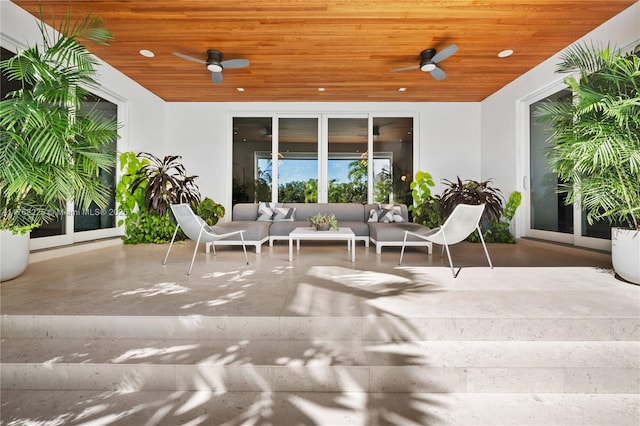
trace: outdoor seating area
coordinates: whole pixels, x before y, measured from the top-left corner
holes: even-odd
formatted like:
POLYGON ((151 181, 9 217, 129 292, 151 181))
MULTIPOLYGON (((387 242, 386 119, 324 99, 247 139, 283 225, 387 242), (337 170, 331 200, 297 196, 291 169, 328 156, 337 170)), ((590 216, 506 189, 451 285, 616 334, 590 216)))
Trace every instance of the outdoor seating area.
POLYGON ((430 256, 425 248, 406 248, 402 265, 398 265, 400 249, 389 249, 378 255, 373 248, 356 245, 357 263, 350 262, 344 242, 305 241, 302 254, 289 263, 287 246, 281 243, 249 255, 249 265, 243 263, 241 247, 219 247, 215 256, 200 247, 190 277, 184 273, 196 244, 190 240, 174 243, 168 262, 162 266, 167 244, 118 245, 31 263, 23 275, 1 285, 2 333, 2 419, 6 424, 55 421, 112 424, 143 424, 153 418, 155 424, 329 424, 333 425, 402 424, 600 424, 637 425, 639 417, 637 353, 640 349, 640 287, 617 280, 611 270, 609 254, 520 239, 516 244, 487 244, 495 269, 488 268, 481 245, 464 242, 449 247, 462 272, 454 279, 438 245, 430 256))
MULTIPOLYGON (((347 203, 280 203, 277 208, 282 210, 279 217, 272 211, 263 211, 272 208, 266 203, 238 203, 233 206, 232 221, 218 224, 215 229, 222 233, 245 229, 245 243, 255 246, 256 253, 260 253, 263 244, 268 241, 270 247, 278 240, 289 240, 289 233, 296 228, 309 226, 308 218, 318 214, 334 215, 339 226, 350 228, 354 232, 356 241, 362 241, 367 248, 370 242, 376 246, 376 253, 380 254, 384 246, 402 246, 405 231, 422 232, 429 230, 425 226, 409 221, 407 206, 401 203, 391 205, 347 203)), ((407 240, 406 245, 427 247, 431 252, 431 243, 411 235, 407 240)), ((233 237, 217 243, 223 245, 236 245, 240 243, 239 237, 233 237)))

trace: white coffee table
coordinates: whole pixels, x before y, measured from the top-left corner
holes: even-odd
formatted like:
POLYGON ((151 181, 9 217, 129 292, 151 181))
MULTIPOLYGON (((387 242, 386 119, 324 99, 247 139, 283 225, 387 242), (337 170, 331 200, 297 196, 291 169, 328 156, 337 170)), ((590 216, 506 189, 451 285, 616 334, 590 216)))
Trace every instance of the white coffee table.
POLYGON ((298 227, 289 233, 289 262, 293 261, 293 241, 297 241, 297 251, 300 251, 300 240, 323 240, 327 241, 336 240, 347 240, 347 248, 351 253, 351 262, 355 262, 355 235, 351 228, 345 227, 341 227, 337 230, 319 231, 311 227, 298 227))

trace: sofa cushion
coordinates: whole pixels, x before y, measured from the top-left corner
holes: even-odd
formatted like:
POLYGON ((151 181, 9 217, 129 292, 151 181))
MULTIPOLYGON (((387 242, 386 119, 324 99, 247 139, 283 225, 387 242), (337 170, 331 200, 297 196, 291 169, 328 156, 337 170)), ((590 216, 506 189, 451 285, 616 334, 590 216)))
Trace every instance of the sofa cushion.
MULTIPOLYGON (((383 242, 388 241, 403 241, 404 237, 405 231, 409 231, 419 233, 429 230, 429 228, 423 225, 411 222, 392 223, 372 222, 368 222, 370 237, 375 241, 379 241, 383 242)), ((425 241, 413 236, 409 236, 408 241, 425 241)))
MULTIPOLYGON (((245 230, 244 235, 244 240, 248 242, 253 241, 261 241, 268 239, 271 222, 262 222, 256 221, 252 222, 244 221, 232 222, 220 222, 212 227, 211 228, 213 232, 220 234, 241 230, 245 230)), ((230 240, 240 240, 240 235, 234 235, 227 238, 230 240)))
POLYGON ((363 222, 365 221, 364 212, 364 207, 362 204, 350 203, 284 203, 282 207, 295 207, 296 211, 295 216, 297 221, 306 221, 308 217, 313 216, 319 213, 324 214, 335 214, 339 227, 341 221, 358 221, 363 222))
POLYGON ((233 206, 232 213, 232 221, 257 221, 257 216, 258 204, 250 203, 238 203, 233 206))

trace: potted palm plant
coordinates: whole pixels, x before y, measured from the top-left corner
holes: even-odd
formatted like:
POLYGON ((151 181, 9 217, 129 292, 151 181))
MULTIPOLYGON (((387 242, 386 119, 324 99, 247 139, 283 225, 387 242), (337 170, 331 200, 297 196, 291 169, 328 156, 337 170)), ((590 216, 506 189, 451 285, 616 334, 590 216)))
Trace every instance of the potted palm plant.
POLYGON ((29 234, 32 229, 51 220, 64 211, 66 200, 72 200, 78 208, 88 208, 93 200, 100 208, 107 205, 108 188, 100 182, 98 175, 101 170, 112 170, 115 165, 115 156, 105 148, 117 137, 117 123, 113 120, 106 120, 94 111, 85 111, 80 107, 88 95, 87 89, 95 86, 97 60, 79 41, 85 40, 107 45, 112 36, 99 19, 88 16, 79 22, 71 23, 69 17, 61 22, 55 34, 48 32, 42 20, 38 21, 42 42, 19 52, 15 56, 0 63, 0 68, 7 78, 18 82, 20 88, 9 93, 0 103, 0 210, 0 232, 2 236, 2 252, 0 256, 0 280, 8 280, 22 273, 28 264, 29 248, 29 234), (18 248, 11 248, 14 242, 18 248))
POLYGON ((631 53, 620 52, 608 47, 576 45, 563 53, 557 72, 575 73, 564 80, 574 93, 573 99, 548 102, 538 111, 540 118, 551 126, 553 145, 550 149, 548 159, 561 184, 559 192, 567 194, 566 203, 578 203, 586 212, 589 223, 599 220, 605 220, 614 225, 612 229, 612 261, 614 269, 619 276, 640 285, 640 45, 631 53))

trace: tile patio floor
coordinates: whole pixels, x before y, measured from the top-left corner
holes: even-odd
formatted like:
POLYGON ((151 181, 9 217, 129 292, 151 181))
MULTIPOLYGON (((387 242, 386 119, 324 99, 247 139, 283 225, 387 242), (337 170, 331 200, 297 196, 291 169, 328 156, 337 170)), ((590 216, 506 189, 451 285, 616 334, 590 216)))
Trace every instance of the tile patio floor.
POLYGON ((287 243, 282 242, 257 254, 249 250, 249 266, 238 247, 220 247, 217 255, 198 253, 191 277, 186 274, 193 246, 189 241, 176 245, 166 266, 161 265, 167 245, 113 246, 31 263, 23 276, 1 284, 2 354, 1 424, 283 424, 353 425, 390 424, 637 424, 640 420, 640 287, 620 281, 612 274, 609 254, 521 239, 516 245, 487 245, 495 267, 489 270, 480 245, 465 243, 452 247, 453 262, 464 268, 454 280, 436 245, 432 256, 419 249, 408 249, 402 266, 398 265, 399 249, 388 248, 376 256, 374 247, 356 246, 356 263, 351 263, 344 244, 305 242, 289 263, 287 243), (87 382, 86 373, 78 372, 83 363, 98 369, 144 364, 158 381, 171 368, 170 385, 140 380, 123 392, 121 375, 114 380, 119 383, 87 382), (225 383, 200 384, 212 377, 199 371, 213 366, 244 370, 225 370, 225 383), (43 379, 51 365, 70 370, 43 379), (142 348, 155 348, 155 352, 131 356, 142 348), (180 381, 179 368, 187 369, 188 379, 180 381), (183 348, 180 357, 165 348, 183 348))

